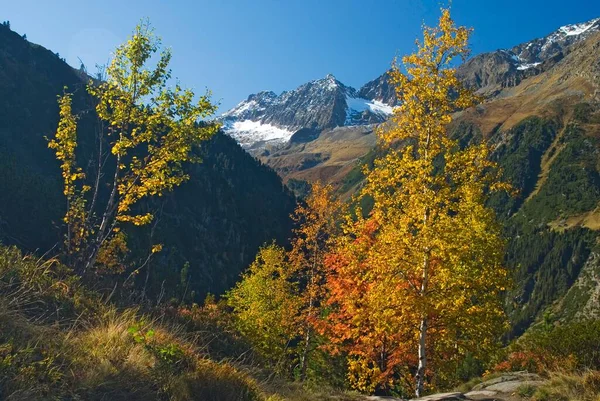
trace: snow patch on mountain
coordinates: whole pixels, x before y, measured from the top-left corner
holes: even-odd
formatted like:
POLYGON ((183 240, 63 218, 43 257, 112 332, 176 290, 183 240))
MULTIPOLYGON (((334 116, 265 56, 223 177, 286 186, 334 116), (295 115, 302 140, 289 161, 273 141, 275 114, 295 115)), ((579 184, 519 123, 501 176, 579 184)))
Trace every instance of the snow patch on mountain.
POLYGON ((600 18, 595 19, 584 23, 568 25, 559 28, 559 31, 563 33, 567 36, 579 35, 587 31, 592 27, 593 27, 596 22, 600 21, 600 18))
POLYGON ((235 139, 243 146, 250 146, 255 143, 260 142, 272 142, 283 143, 288 141, 294 133, 291 131, 268 124, 250 120, 242 120, 244 121, 225 122, 223 128, 226 133, 235 139))
POLYGON ((551 34, 546 37, 541 39, 543 42, 541 48, 542 51, 549 49, 554 43, 567 40, 577 40, 585 37, 590 33, 600 30, 600 18, 597 18, 583 23, 567 25, 561 27, 551 34))
POLYGON ((393 113, 393 107, 377 100, 370 100, 362 98, 346 96, 347 109, 345 125, 349 126, 354 125, 361 125, 360 123, 363 113, 367 111, 379 115, 384 119, 393 113))
POLYGON ((527 69, 535 67, 541 64, 541 62, 536 62, 534 63, 523 63, 517 66, 517 70, 527 70, 527 69))

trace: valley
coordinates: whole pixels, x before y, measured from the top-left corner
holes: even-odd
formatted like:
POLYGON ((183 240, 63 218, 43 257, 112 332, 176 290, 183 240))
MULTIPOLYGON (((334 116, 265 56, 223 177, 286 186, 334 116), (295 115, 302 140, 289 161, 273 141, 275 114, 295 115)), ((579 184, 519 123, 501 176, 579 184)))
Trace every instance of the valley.
POLYGON ((378 77, 354 89, 330 74, 279 93, 267 90, 254 93, 220 115, 208 89, 203 96, 180 83, 171 72, 171 48, 162 44, 149 20, 142 20, 96 75, 68 64, 58 53, 29 41, 6 21, 0 25, 0 401, 41 400, 213 401, 414 400, 598 401, 600 389, 600 17, 562 26, 547 35, 502 49, 472 55, 468 50, 473 31, 453 21, 450 9, 442 8, 434 26, 425 25, 413 51, 378 77))

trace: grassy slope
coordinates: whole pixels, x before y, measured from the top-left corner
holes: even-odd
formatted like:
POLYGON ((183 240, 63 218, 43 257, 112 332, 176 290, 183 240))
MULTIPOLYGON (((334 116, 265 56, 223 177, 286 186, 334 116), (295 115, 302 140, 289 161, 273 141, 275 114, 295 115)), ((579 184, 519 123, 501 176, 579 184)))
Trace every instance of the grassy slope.
POLYGON ((21 401, 51 400, 180 401, 300 401, 321 400, 354 401, 364 399, 359 394, 346 392, 323 384, 304 385, 286 380, 261 367, 260 357, 254 354, 244 339, 215 323, 220 319, 231 319, 231 315, 221 315, 210 306, 202 308, 193 325, 180 311, 171 307, 149 307, 143 311, 138 307, 114 306, 105 297, 89 289, 65 266, 54 260, 46 260, 23 254, 15 247, 0 246, 0 400, 21 401))
POLYGON ((68 269, 52 260, 45 261, 22 255, 16 248, 0 247, 0 399, 22 400, 62 399, 101 400, 258 400, 266 398, 254 380, 228 363, 217 363, 205 357, 201 345, 193 336, 163 319, 142 314, 136 309, 118 310, 102 301, 99 295, 85 289, 68 269))

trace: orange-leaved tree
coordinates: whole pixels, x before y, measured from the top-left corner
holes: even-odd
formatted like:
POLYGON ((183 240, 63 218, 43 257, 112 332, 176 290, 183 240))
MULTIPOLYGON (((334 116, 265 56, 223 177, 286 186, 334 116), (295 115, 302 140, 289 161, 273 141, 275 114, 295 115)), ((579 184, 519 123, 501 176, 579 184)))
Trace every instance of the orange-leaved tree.
MULTIPOLYGON (((57 132, 49 143, 61 165, 67 209, 64 221, 67 227, 66 250, 69 260, 80 274, 87 272, 101 261, 112 264, 111 255, 125 252, 126 246, 121 226, 125 223, 141 226, 151 222, 154 214, 141 211, 139 204, 144 199, 162 195, 190 179, 184 170, 185 163, 201 162, 193 148, 210 137, 218 130, 218 125, 201 121, 216 112, 216 106, 210 102, 209 92, 195 101, 193 91, 181 88, 179 84, 169 87, 171 52, 165 49, 156 57, 162 45, 148 23, 144 22, 137 26, 131 38, 117 49, 106 70, 106 77, 101 81, 90 80, 86 90, 92 99, 97 117, 95 155, 88 172, 84 171, 76 161, 76 149, 79 144, 77 119, 72 110, 72 94, 66 93, 59 98, 60 118, 57 132)), ((160 251, 160 244, 152 247, 152 252, 160 251)))
POLYGON ((332 198, 332 186, 325 186, 317 182, 313 184, 310 193, 304 202, 300 202, 292 216, 296 224, 291 241, 291 250, 287 251, 275 245, 264 246, 258 253, 256 260, 237 285, 227 296, 229 305, 234 309, 237 327, 259 351, 281 370, 281 363, 285 362, 290 364, 283 370, 290 374, 298 365, 300 381, 306 378, 310 353, 316 348, 317 340, 313 326, 319 317, 324 295, 324 258, 328 251, 335 231, 336 217, 340 204, 332 198))
POLYGON ((327 257, 329 298, 326 328, 335 347, 348 353, 349 378, 354 387, 364 391, 403 389, 422 396, 426 387, 447 381, 450 374, 467 354, 484 359, 497 344, 506 324, 502 304, 502 294, 507 284, 507 273, 503 265, 504 242, 494 212, 485 206, 490 192, 508 189, 500 180, 500 172, 489 158, 490 151, 486 143, 474 144, 462 148, 456 139, 449 137, 447 127, 454 112, 475 105, 476 97, 459 83, 454 66, 456 57, 466 58, 469 29, 455 26, 448 10, 443 8, 438 27, 424 27, 424 40, 417 42, 418 52, 403 58, 404 69, 395 62, 390 75, 400 101, 389 124, 382 126, 377 133, 383 156, 377 159, 372 170, 367 172, 367 181, 361 195, 372 199, 373 207, 365 218, 360 210, 356 217, 348 217, 335 251, 327 257))
POLYGON ((294 272, 294 278, 298 283, 302 302, 298 317, 299 325, 298 330, 303 339, 302 349, 299 356, 300 360, 300 380, 305 380, 310 351, 314 349, 315 343, 314 323, 319 316, 321 304, 324 297, 324 281, 325 277, 324 262, 325 255, 329 252, 336 229, 336 218, 341 206, 339 202, 334 199, 332 186, 316 182, 311 185, 311 190, 304 204, 299 204, 292 216, 296 226, 292 240, 292 249, 289 255, 290 264, 294 272))

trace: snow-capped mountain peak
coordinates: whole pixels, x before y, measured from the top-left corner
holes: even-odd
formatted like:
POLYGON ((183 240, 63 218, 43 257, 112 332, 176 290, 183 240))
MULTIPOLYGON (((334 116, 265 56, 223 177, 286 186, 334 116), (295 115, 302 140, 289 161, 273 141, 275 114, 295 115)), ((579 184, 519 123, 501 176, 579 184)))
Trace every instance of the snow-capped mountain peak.
POLYGON ((595 24, 596 24, 600 21, 600 17, 586 22, 577 24, 567 25, 560 28, 557 30, 568 36, 580 35, 593 28, 595 24))
POLYGON ((336 127, 377 123, 384 121, 392 111, 392 107, 379 100, 361 97, 355 89, 340 82, 331 73, 324 77, 308 82, 291 91, 285 91, 278 96, 272 92, 266 91, 251 95, 232 109, 222 114, 223 127, 225 132, 235 138, 246 148, 260 147, 267 143, 286 143, 296 131, 305 128, 318 132, 336 127))
POLYGON ((569 51, 572 46, 586 39, 592 35, 600 31, 600 18, 596 18, 586 22, 563 26, 546 36, 526 42, 510 48, 482 54, 475 56, 459 67, 458 72, 459 78, 468 86, 478 89, 481 93, 493 95, 503 88, 510 87, 517 85, 524 79, 530 76, 538 74, 550 68, 561 60, 569 51))
POLYGON ((329 90, 335 90, 341 86, 343 86, 335 77, 333 74, 326 74, 328 75, 324 78, 320 80, 314 81, 320 83, 323 87, 324 89, 329 90))
POLYGON ((256 115, 263 111, 273 103, 278 96, 272 91, 262 91, 258 93, 250 95, 247 99, 241 102, 233 108, 222 114, 222 117, 231 117, 245 119, 250 119, 256 115))
POLYGON ((561 52, 567 47, 586 38, 593 33, 600 31, 600 18, 596 18, 589 21, 581 23, 562 26, 547 36, 521 44, 508 51, 517 57, 517 69, 523 70, 539 64, 556 54, 561 52))

